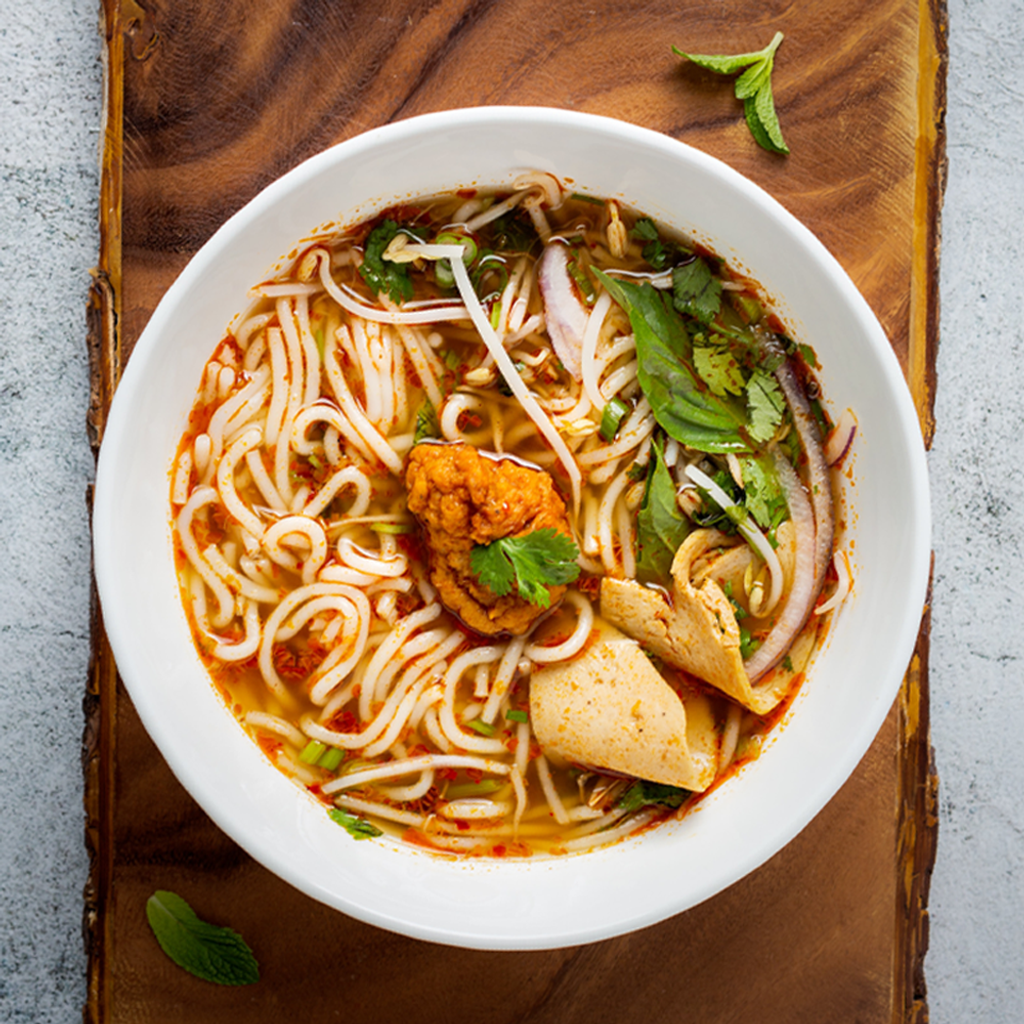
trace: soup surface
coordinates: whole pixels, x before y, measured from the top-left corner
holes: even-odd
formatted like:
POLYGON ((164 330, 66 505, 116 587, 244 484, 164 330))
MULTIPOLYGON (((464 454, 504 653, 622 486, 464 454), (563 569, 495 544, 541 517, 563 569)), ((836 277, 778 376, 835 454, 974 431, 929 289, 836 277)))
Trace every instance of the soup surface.
POLYGON ((551 176, 534 172, 505 192, 477 191, 423 198, 307 244, 283 274, 256 286, 207 365, 172 476, 171 497, 183 597, 199 652, 230 707, 273 763, 326 804, 326 812, 358 839, 385 833, 446 853, 499 856, 566 853, 612 842, 686 809, 736 765, 753 757, 799 682, 828 613, 850 587, 843 556, 834 556, 833 463, 844 453, 819 402, 811 350, 793 344, 753 288, 715 257, 611 200, 567 193, 551 176))

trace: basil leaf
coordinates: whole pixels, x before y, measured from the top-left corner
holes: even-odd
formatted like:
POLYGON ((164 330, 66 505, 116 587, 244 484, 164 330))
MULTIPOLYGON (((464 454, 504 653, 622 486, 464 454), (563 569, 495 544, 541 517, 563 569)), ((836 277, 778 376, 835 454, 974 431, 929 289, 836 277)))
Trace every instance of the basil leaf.
POLYGON ((414 291, 409 265, 383 260, 383 253, 400 230, 399 224, 387 218, 372 230, 368 236, 364 248, 364 258, 359 270, 361 276, 374 293, 387 292, 392 301, 399 304, 412 298, 414 291))
POLYGON ((739 433, 746 425, 746 412, 742 402, 729 396, 717 396, 708 389, 693 367, 692 343, 682 319, 672 307, 671 302, 648 283, 637 284, 613 279, 594 268, 596 275, 629 317, 635 340, 638 363, 638 381, 658 423, 668 435, 683 444, 707 452, 746 451, 751 447, 739 433))
POLYGON ((644 780, 637 780, 627 789, 618 802, 618 808, 628 811, 633 811, 645 806, 654 805, 661 805, 677 809, 690 794, 688 790, 644 780))
POLYGON ((360 840, 379 837, 384 834, 382 830, 364 818, 351 814, 340 808, 333 808, 328 811, 328 815, 333 821, 341 826, 355 839, 360 840))
POLYGON ((252 951, 240 936, 230 929, 209 924, 199 919, 185 900, 176 894, 168 891, 157 891, 147 901, 146 914, 151 928, 161 948, 177 965, 198 978, 221 985, 240 985, 253 984, 259 980, 259 968, 252 951))
POLYGON ((679 508, 676 498, 676 486, 665 464, 660 446, 656 440, 651 447, 651 466, 640 507, 637 514, 637 573, 640 578, 652 582, 663 582, 669 579, 675 554, 689 532, 689 523, 679 508))

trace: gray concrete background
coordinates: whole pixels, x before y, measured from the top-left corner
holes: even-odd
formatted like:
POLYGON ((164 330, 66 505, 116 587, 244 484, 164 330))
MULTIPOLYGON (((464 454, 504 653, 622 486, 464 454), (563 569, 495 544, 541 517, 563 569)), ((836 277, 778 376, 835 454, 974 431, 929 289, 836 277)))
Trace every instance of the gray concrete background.
MULTIPOLYGON (((87 862, 82 840, 81 701, 89 650, 88 585, 90 563, 85 491, 93 470, 84 427, 88 378, 84 314, 90 269, 97 254, 97 148, 102 110, 97 0, 36 5, 0 0, 0 274, 8 283, 0 297, 0 638, 0 1022, 79 1022, 86 991, 80 917, 87 862)), ((1021 615, 1014 605, 1024 592, 1024 429, 1024 325, 1019 282, 1024 269, 1024 0, 951 0, 948 141, 950 168, 945 207, 937 435, 930 459, 934 492, 936 572, 931 674, 933 734, 941 782, 939 854, 933 882, 931 948, 926 967, 933 1023, 1016 1024, 1024 1018, 1024 685, 1021 615)))

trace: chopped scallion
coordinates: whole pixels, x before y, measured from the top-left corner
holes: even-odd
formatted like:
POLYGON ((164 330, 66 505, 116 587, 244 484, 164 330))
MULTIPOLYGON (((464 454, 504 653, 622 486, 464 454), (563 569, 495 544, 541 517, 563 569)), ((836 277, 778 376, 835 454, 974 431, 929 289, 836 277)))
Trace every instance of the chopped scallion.
POLYGON ((321 755, 317 761, 317 765, 325 770, 333 772, 337 769, 344 757, 344 753, 340 748, 334 747, 330 747, 321 755))
POLYGON ((316 764, 321 755, 328 749, 325 743, 315 740, 310 740, 299 754, 299 760, 307 764, 316 764))
POLYGON ((600 428, 600 435, 606 442, 610 443, 615 439, 624 418, 629 414, 630 406, 620 398, 614 397, 606 404, 602 413, 600 428))
POLYGON ((484 779, 479 782, 462 784, 450 786, 445 793, 445 799, 451 801, 492 794, 498 791, 505 783, 497 779, 484 779))
POLYGON ((524 710, 510 709, 506 712, 505 716, 507 720, 517 722, 524 723, 528 721, 528 713, 524 710))
POLYGON ((412 523, 404 522, 388 522, 375 522, 370 524, 370 529, 379 534, 397 535, 413 533, 414 527, 412 523))
POLYGON ((496 727, 492 724, 486 722, 479 718, 468 721, 466 724, 468 728, 472 729, 478 733, 485 736, 493 736, 496 731, 496 727))

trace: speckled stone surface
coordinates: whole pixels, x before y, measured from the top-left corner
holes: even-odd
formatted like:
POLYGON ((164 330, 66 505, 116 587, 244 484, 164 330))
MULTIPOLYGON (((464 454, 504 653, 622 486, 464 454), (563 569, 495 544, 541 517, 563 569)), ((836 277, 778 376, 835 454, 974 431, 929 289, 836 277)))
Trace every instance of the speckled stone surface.
MULTIPOLYGON (((97 149, 101 111, 100 41, 96 0, 30 5, 0 0, 0 269, 7 284, 0 297, 0 633, 0 1022, 78 1022, 85 997, 85 960, 81 936, 81 895, 88 868, 82 835, 81 704, 89 652, 89 540, 85 495, 94 468, 85 431, 88 376, 84 313, 89 273, 97 253, 97 149)), ((950 0, 949 170, 945 209, 937 435, 930 459, 934 489, 936 570, 931 674, 933 735, 941 781, 939 849, 931 896, 931 947, 926 966, 933 1023, 1018 1024, 1024 1017, 1024 662, 1018 646, 1022 628, 1016 602, 1024 593, 1024 427, 1024 326, 1018 281, 1024 269, 1024 0, 950 0)))
POLYGON ((94 468, 85 430, 88 370, 85 342, 85 300, 97 249, 97 144, 100 120, 101 74, 97 7, 94 0, 68 0, 43 6, 0 2, 0 273, 6 285, 0 294, 0 664, 0 1021, 79 1021, 85 996, 85 959, 81 935, 82 889, 86 878, 80 757, 83 689, 89 654, 89 538, 85 493, 94 468))
POLYGON ((950 4, 950 50, 948 133, 949 177, 943 222, 941 347, 939 351, 938 432, 930 459, 935 520, 935 570, 931 681, 933 737, 940 780, 939 847, 931 894, 931 949, 926 964, 933 1023, 944 1024, 973 1021, 997 1024, 1024 1021, 1024 658, 1019 601, 1024 591, 1024 430, 1024 331, 1019 284, 1024 265, 1024 48, 1024 5, 1018 0, 957 0, 950 4))

